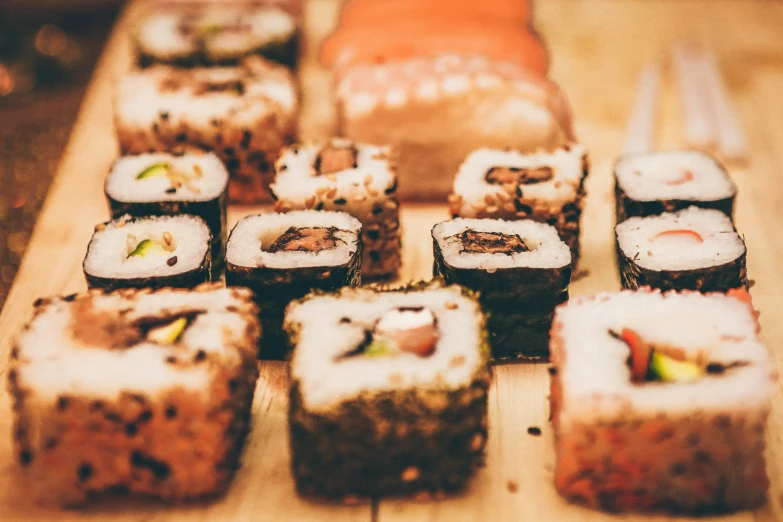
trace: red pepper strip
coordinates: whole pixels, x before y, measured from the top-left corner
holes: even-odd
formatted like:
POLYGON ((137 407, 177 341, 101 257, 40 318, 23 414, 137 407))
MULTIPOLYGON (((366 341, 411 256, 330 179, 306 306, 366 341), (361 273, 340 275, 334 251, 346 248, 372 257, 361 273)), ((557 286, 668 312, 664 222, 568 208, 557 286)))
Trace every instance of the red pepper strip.
POLYGON ((681 185, 688 182, 693 180, 694 178, 693 174, 690 170, 686 170, 680 177, 664 182, 665 184, 670 185, 681 185))
POLYGON ((631 378, 633 382, 645 382, 651 356, 651 350, 647 344, 643 342, 637 333, 633 330, 624 328, 621 332, 621 338, 629 346, 631 357, 631 378))
POLYGON ((692 230, 686 229, 674 229, 662 232, 656 235, 652 240, 655 240, 661 237, 679 235, 691 237, 695 239, 701 244, 704 240, 701 235, 696 232, 692 230))

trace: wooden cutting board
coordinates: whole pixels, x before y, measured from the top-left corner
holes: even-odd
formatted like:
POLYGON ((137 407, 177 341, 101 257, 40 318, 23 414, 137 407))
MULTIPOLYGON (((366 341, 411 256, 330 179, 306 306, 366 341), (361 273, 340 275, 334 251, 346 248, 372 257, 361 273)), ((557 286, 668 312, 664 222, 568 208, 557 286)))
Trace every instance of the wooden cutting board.
MULTIPOLYGON (((575 295, 620 288, 614 260, 611 166, 622 143, 625 120, 630 111, 638 71, 651 58, 667 63, 670 43, 683 40, 707 44, 716 51, 753 149, 749 164, 731 169, 740 189, 736 221, 748 244, 748 272, 756 284, 751 293, 761 313, 763 336, 779 364, 783 353, 783 322, 777 319, 783 304, 783 227, 783 31, 783 3, 717 0, 658 2, 639 0, 552 0, 536 4, 537 26, 549 43, 553 57, 553 76, 571 97, 579 136, 593 156, 583 223, 584 253, 581 266, 588 274, 571 286, 575 295)), ((557 495, 552 483, 554 456, 547 401, 548 381, 544 364, 496 365, 490 396, 490 434, 487 464, 463 495, 436 502, 393 499, 352 507, 308 502, 296 497, 290 472, 286 431, 287 379, 283 363, 263 363, 253 408, 253 424, 243 456, 243 464, 226 496, 215 501, 171 507, 153 501, 104 500, 83 511, 60 512, 36 507, 23 489, 11 449, 10 399, 4 392, 0 396, 0 520, 235 521, 261 520, 302 522, 311 520, 502 521, 507 520, 562 521, 637 520, 636 515, 612 516, 568 504, 557 495), (528 436, 527 427, 540 427, 542 436, 528 436)), ((104 177, 116 153, 112 122, 113 86, 132 61, 127 28, 140 9, 132 3, 118 24, 98 66, 57 175, 16 280, 0 317, 0 368, 5 372, 11 341, 30 315, 33 300, 40 296, 74 292, 86 288, 80 265, 94 225, 108 218, 102 190, 104 177)), ((304 140, 328 136, 332 129, 332 107, 326 95, 331 77, 315 63, 316 44, 331 28, 336 17, 337 1, 313 0, 306 5, 306 56, 299 72, 304 100, 301 128, 304 140)), ((445 204, 404 204, 402 213, 404 232, 404 279, 429 278, 432 261, 430 227, 447 216, 445 204)), ((770 521, 780 517, 783 491, 783 394, 777 393, 768 429, 768 465, 772 483, 768 505, 757 511, 737 514, 720 520, 741 521, 770 521)), ((667 69, 662 94, 659 143, 663 148, 681 145, 680 113, 667 69)), ((261 208, 232 207, 229 215, 232 222, 261 208)), ((659 514, 645 520, 673 520, 659 514)))

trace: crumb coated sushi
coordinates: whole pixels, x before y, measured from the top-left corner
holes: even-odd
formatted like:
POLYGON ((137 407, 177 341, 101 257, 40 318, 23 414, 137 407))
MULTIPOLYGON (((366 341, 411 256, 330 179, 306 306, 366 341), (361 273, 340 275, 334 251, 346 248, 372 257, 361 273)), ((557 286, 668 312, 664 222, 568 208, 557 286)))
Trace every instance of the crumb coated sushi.
POLYGON ((161 65, 130 73, 123 78, 119 85, 115 109, 115 121, 122 154, 135 154, 199 149, 214 152, 225 164, 230 174, 229 199, 236 202, 250 203, 268 199, 266 186, 271 180, 273 166, 282 148, 294 140, 298 110, 298 98, 292 73, 284 67, 257 57, 250 57, 231 67, 202 67, 184 69, 161 65))
POLYGON ((201 217, 207 224, 212 235, 211 257, 213 278, 219 277, 223 261, 227 232, 227 197, 228 175, 226 168, 214 154, 208 153, 168 154, 164 152, 120 157, 112 167, 105 184, 105 192, 113 218, 118 218, 127 214, 135 217, 189 214, 201 217))
POLYGON ((257 54, 292 67, 296 64, 297 36, 296 21, 292 15, 276 7, 248 4, 211 5, 209 6, 160 9, 154 11, 139 23, 135 36, 135 41, 140 63, 144 66, 156 63, 163 63, 182 66, 228 64, 234 64, 248 55, 257 54))
POLYGON ((195 216, 186 215, 136 218, 126 215, 109 222, 97 225, 83 262, 83 269, 88 285, 92 288, 111 290, 122 288, 134 288, 193 287, 210 279, 212 236, 204 220, 195 216))
POLYGON ((588 173, 588 162, 586 152, 582 146, 574 144, 562 147, 552 152, 525 153, 509 150, 480 149, 472 152, 461 166, 454 181, 452 194, 449 198, 450 210, 453 217, 477 218, 528 219, 549 224, 555 227, 572 252, 572 263, 576 265, 579 255, 580 220, 585 193, 584 183, 588 173))
POLYGON ((623 288, 635 289, 644 286, 668 290, 698 290, 704 292, 722 292, 747 285, 746 257, 746 246, 727 215, 717 210, 691 207, 681 211, 654 216, 630 218, 616 226, 617 252, 620 277, 623 288))
POLYGON ((282 329, 285 308, 291 300, 302 298, 312 290, 332 291, 344 286, 358 286, 361 282, 361 223, 355 218, 343 212, 305 210, 281 214, 273 213, 249 216, 240 221, 232 231, 227 250, 227 284, 247 287, 253 290, 260 312, 264 333, 262 359, 283 359, 288 351, 288 343, 282 329))
POLYGON ((351 67, 340 79, 337 87, 339 131, 341 135, 362 142, 391 145, 395 153, 394 159, 400 174, 400 198, 405 199, 441 199, 449 193, 456 172, 469 153, 480 147, 513 148, 524 151, 551 150, 573 141, 570 113, 566 100, 556 85, 532 76, 522 68, 503 62, 496 62, 477 56, 442 55, 433 57, 351 67))
POLYGON ((555 484, 562 497, 606 510, 647 510, 664 509, 693 514, 755 508, 765 503, 768 484, 764 462, 765 426, 775 388, 776 372, 758 333, 758 324, 745 289, 729 295, 648 291, 608 293, 573 299, 556 311, 552 333, 551 358, 554 363, 551 400, 556 452, 555 484))
POLYGON ((548 353, 549 334, 555 307, 567 300, 571 271, 571 254, 569 248, 559 237, 554 227, 529 220, 508 221, 488 219, 459 219, 438 223, 432 230, 434 249, 434 275, 442 277, 447 284, 455 283, 478 292, 482 310, 488 315, 487 326, 493 360, 546 357, 548 353))
POLYGON ((638 216, 642 217, 680 210, 692 206, 717 209, 732 217, 737 188, 723 166, 714 157, 699 151, 669 151, 622 156, 615 165, 616 218, 618 223, 630 217, 638 216))
POLYGON ((279 213, 297 209, 334 210, 347 212, 361 221, 363 250, 362 273, 364 279, 390 279, 396 276, 401 265, 399 214, 399 204, 397 198, 397 175, 387 147, 366 145, 343 139, 333 139, 326 143, 292 146, 285 150, 276 166, 275 180, 270 189, 276 201, 275 208, 279 213))
POLYGON ((384 495, 415 494, 417 498, 462 490, 483 462, 487 431, 488 352, 482 315, 478 303, 457 286, 430 284, 404 290, 379 292, 371 289, 343 289, 339 294, 315 295, 290 305, 286 315, 286 327, 294 347, 290 370, 292 383, 289 407, 290 442, 292 454, 292 469, 299 494, 350 501, 384 495))
POLYGON ((247 289, 219 289, 202 284, 195 292, 166 289, 155 292, 126 290, 111 294, 93 293, 43 299, 36 302, 35 315, 13 347, 7 382, 13 401, 14 451, 32 490, 42 503, 67 506, 83 504, 94 493, 122 490, 175 502, 224 492, 238 464, 243 441, 249 425, 250 407, 258 373, 256 355, 259 329, 256 310, 247 289))

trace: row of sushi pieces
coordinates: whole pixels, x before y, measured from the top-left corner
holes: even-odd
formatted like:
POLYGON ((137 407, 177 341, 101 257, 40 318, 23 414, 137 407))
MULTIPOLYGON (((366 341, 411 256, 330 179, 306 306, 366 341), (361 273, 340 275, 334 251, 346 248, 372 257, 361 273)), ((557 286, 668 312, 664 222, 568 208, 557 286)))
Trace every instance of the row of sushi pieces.
MULTIPOLYGON (((14 452, 39 502, 65 506, 82 505, 97 493, 121 490, 177 502, 224 493, 238 467, 249 424, 257 378, 256 349, 261 330, 257 309, 249 289, 204 283, 192 291, 180 289, 101 291, 38 300, 34 316, 13 347, 7 380, 13 400, 14 452)), ((550 407, 556 454, 554 485, 565 499, 611 510, 670 510, 693 513, 754 508, 764 503, 768 486, 764 460, 765 432, 776 376, 747 293, 665 292, 645 289, 605 293, 573 299, 556 307, 550 345, 552 361, 550 407)), ((421 500, 463 491, 483 464, 489 432, 488 401, 490 351, 484 313, 473 291, 435 281, 398 289, 344 287, 336 292, 311 294, 288 305, 284 326, 291 346, 288 422, 292 474, 297 492, 306 497, 355 503, 387 495, 409 495, 421 500)))

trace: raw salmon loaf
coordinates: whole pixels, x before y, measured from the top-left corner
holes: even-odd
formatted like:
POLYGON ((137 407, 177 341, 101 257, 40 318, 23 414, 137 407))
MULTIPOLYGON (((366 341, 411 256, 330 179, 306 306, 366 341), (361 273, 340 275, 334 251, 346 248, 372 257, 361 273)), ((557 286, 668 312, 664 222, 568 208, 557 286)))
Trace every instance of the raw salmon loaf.
POLYGON ((626 291, 573 299, 557 310, 552 331, 551 356, 553 367, 551 406, 556 451, 555 484, 561 495, 573 501, 608 510, 646 510, 665 509, 693 514, 760 507, 765 502, 768 483, 764 463, 765 427, 775 388, 776 374, 766 348, 758 337, 758 324, 746 290, 731 295, 690 292, 626 291))
POLYGON ((668 151, 624 156, 619 159, 615 166, 616 219, 618 223, 630 217, 654 215, 680 210, 692 206, 717 209, 732 217, 737 188, 723 166, 713 157, 705 153, 697 151, 668 151))
POLYGON ((620 277, 623 288, 635 289, 644 286, 668 290, 698 290, 703 292, 722 291, 747 286, 746 255, 746 246, 727 215, 719 210, 690 207, 681 211, 642 218, 638 217, 630 218, 616 226, 617 252, 620 277))
POLYGON ((525 151, 552 150, 572 141, 570 113, 566 100, 554 84, 533 76, 524 69, 509 63, 491 61, 479 56, 445 55, 352 67, 343 75, 337 86, 338 110, 341 135, 363 142, 392 145, 400 175, 400 198, 405 199, 432 199, 445 197, 450 191, 455 174, 466 157, 478 147, 513 148, 525 151))
POLYGON ((284 67, 256 56, 243 59, 238 66, 184 69, 159 65, 125 75, 119 85, 115 113, 115 121, 122 154, 139 154, 149 152, 168 152, 194 149, 212 151, 224 162, 230 173, 229 199, 236 202, 256 202, 267 198, 266 186, 271 180, 274 164, 284 146, 294 141, 298 108, 297 92, 292 74, 284 67))
POLYGON ((275 179, 269 189, 276 200, 275 208, 279 213, 297 209, 334 210, 347 212, 361 221, 363 253, 362 264, 362 275, 364 279, 389 279, 397 276, 401 263, 399 213, 399 204, 397 198, 397 174, 389 158, 390 151, 387 147, 366 145, 342 139, 333 139, 323 144, 298 145, 287 148, 277 163, 275 179))
POLYGON ((20 336, 12 352, 7 382, 13 399, 14 451, 34 494, 43 503, 68 506, 83 504, 92 494, 121 490, 177 502, 224 492, 238 464, 242 446, 249 425, 250 407, 257 377, 256 353, 259 330, 256 310, 247 289, 223 289, 202 285, 192 292, 166 289, 154 292, 147 290, 107 294, 101 292, 43 299, 36 302, 35 315, 20 336))
POLYGON ((272 213, 245 217, 235 226, 228 243, 226 280, 228 285, 244 286, 253 290, 263 326, 263 351, 259 354, 265 359, 281 359, 288 353, 288 341, 282 330, 285 308, 291 300, 302 298, 312 290, 332 291, 344 286, 358 286, 361 282, 361 223, 355 218, 343 212, 305 210, 282 214, 272 213))
POLYGON ((470 154, 460 168, 453 185, 453 194, 449 197, 450 211, 453 217, 477 218, 530 219, 554 226, 571 251, 573 265, 577 263, 579 255, 580 220, 585 193, 584 183, 588 173, 588 160, 583 146, 571 144, 550 152, 525 153, 509 150, 479 149, 470 154))
POLYGON ((112 221, 97 225, 83 262, 83 269, 88 285, 92 288, 111 290, 122 288, 135 288, 192 287, 210 280, 212 236, 205 222, 199 217, 188 215, 134 218, 126 215, 112 221))
POLYGON ((127 214, 135 217, 189 214, 201 217, 207 224, 212 235, 211 257, 212 261, 212 277, 219 277, 222 268, 227 232, 227 199, 228 173, 225 167, 214 154, 196 152, 185 154, 155 153, 121 157, 114 162, 105 184, 105 191, 112 217, 119 218, 127 214))
POLYGON ((141 66, 157 63, 164 63, 183 66, 225 64, 234 64, 248 55, 257 54, 290 66, 296 65, 297 27, 293 16, 278 8, 245 3, 224 4, 217 4, 153 10, 138 26, 134 38, 141 66))
POLYGON ((571 254, 569 248, 559 237, 554 227, 529 220, 508 221, 489 219, 457 219, 436 224, 432 231, 434 250, 434 277, 442 277, 447 284, 455 283, 478 292, 482 310, 488 314, 487 325, 493 359, 539 358, 548 356, 549 334, 555 307, 567 300, 571 273, 571 254))
POLYGON ((290 369, 292 386, 289 407, 290 441, 293 473, 299 494, 352 501, 384 495, 415 494, 417 498, 462 490, 483 462, 487 431, 487 393, 490 375, 483 317, 478 303, 459 287, 428 284, 402 290, 381 292, 371 289, 342 289, 339 294, 315 295, 289 305, 285 322, 294 348, 290 369))

